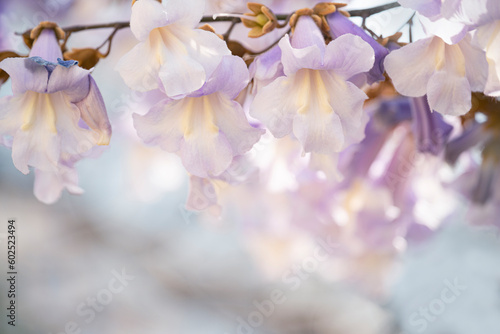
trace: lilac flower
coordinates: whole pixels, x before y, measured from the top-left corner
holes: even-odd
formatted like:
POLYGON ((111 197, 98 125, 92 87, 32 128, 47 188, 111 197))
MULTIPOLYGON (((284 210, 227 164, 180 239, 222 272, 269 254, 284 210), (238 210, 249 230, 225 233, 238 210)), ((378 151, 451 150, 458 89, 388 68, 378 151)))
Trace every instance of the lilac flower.
POLYGON ((30 58, 8 58, 0 63, 0 68, 8 73, 12 81, 13 96, 3 97, 0 103, 4 106, 0 111, 0 135, 11 139, 4 139, 12 148, 13 165, 26 175, 29 171, 28 166, 34 167, 41 173, 58 173, 61 169, 61 161, 76 161, 91 150, 97 145, 108 145, 111 134, 111 129, 103 101, 96 84, 90 75, 90 71, 78 67, 74 61, 61 61, 62 54, 54 30, 45 28, 36 40, 30 53, 30 58))
POLYGON ((330 27, 330 34, 334 39, 345 34, 350 33, 360 37, 372 47, 375 53, 375 61, 374 65, 367 74, 368 84, 371 84, 376 82, 385 80, 383 63, 385 58, 389 52, 386 48, 378 43, 361 28, 355 24, 341 13, 337 11, 327 16, 328 23, 330 27))
POLYGON ((155 0, 142 0, 135 2, 132 8, 131 23, 131 30, 140 43, 121 59, 117 65, 117 69, 128 86, 139 91, 148 91, 158 88, 160 81, 166 95, 172 98, 181 98, 201 88, 217 67, 224 55, 230 55, 230 51, 222 40, 213 33, 193 28, 200 22, 204 8, 204 1, 198 0, 183 1, 177 0, 164 1, 163 5, 155 0))
POLYGON ((417 147, 420 152, 429 153, 437 156, 443 149, 453 129, 453 127, 444 121, 441 115, 430 110, 427 100, 427 96, 416 98, 411 98, 412 114, 413 116, 412 129, 417 141, 417 147))
POLYGON ((221 62, 203 87, 184 98, 179 100, 166 99, 158 103, 144 116, 134 114, 134 125, 139 135, 146 143, 159 146, 163 149, 170 152, 177 152, 180 156, 185 167, 191 174, 203 178, 219 175, 226 170, 236 156, 241 155, 250 149, 259 139, 263 131, 252 127, 248 122, 241 106, 233 100, 248 83, 248 71, 244 62, 241 58, 233 56, 227 56, 222 58, 221 62))
POLYGON ((431 109, 443 114, 462 115, 468 112, 471 107, 471 91, 483 91, 487 76, 488 65, 483 51, 471 44, 471 39, 468 35, 458 43, 453 45, 448 45, 438 37, 434 36, 420 40, 393 51, 385 58, 385 68, 398 92, 406 96, 415 97, 427 96, 431 109))
POLYGON ((282 54, 282 62, 285 75, 278 78, 258 92, 250 108, 250 114, 262 122, 275 137, 283 137, 293 132, 301 143, 305 152, 314 152, 324 154, 333 154, 362 139, 364 135, 364 128, 368 118, 362 107, 366 96, 361 90, 347 80, 357 74, 365 72, 372 68, 374 59, 373 49, 359 37, 349 34, 342 36, 331 42, 326 46, 321 32, 310 16, 300 16, 291 40, 287 34, 279 43, 282 54))

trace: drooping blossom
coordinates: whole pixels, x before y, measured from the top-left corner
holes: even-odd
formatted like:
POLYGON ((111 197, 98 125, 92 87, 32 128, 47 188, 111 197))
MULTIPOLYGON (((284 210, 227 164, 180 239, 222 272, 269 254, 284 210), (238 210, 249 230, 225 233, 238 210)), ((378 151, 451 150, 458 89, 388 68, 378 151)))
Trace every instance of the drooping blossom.
POLYGON ((13 96, 4 97, 1 101, 2 107, 0 111, 0 135, 4 137, 4 143, 11 147, 13 163, 22 173, 27 174, 30 166, 35 168, 37 180, 41 175, 50 175, 55 182, 35 180, 35 195, 42 201, 49 203, 54 202, 59 196, 61 191, 65 186, 70 192, 77 193, 82 191, 76 186, 77 178, 73 166, 76 161, 89 154, 98 145, 108 145, 111 134, 111 129, 102 97, 96 84, 90 75, 90 71, 78 67, 75 61, 61 61, 62 55, 54 29, 43 29, 34 42, 29 58, 8 58, 0 63, 0 68, 8 73, 12 81, 13 96))
POLYGON ((228 168, 234 157, 245 153, 258 141, 263 131, 253 127, 249 124, 242 108, 234 99, 238 94, 248 84, 248 71, 244 62, 241 58, 233 56, 225 56, 222 60, 205 85, 198 90, 179 100, 166 99, 157 103, 144 117, 134 113, 134 125, 140 138, 148 144, 157 145, 168 152, 177 152, 188 172, 202 178, 218 176, 228 168))
POLYGON ((231 55, 225 43, 217 35, 210 32, 193 28, 200 22, 204 9, 204 1, 198 0, 183 1, 179 0, 165 0, 162 4, 155 0, 142 0, 133 3, 130 27, 134 35, 140 42, 120 60, 116 67, 126 84, 134 90, 145 91, 156 89, 161 85, 166 95, 172 98, 180 98, 200 89, 216 69, 224 55, 231 55))
POLYGON ((471 109, 471 91, 483 91, 486 82, 488 66, 484 52, 472 44, 469 35, 456 44, 450 45, 444 42, 441 38, 435 36, 416 41, 390 53, 385 60, 385 68, 398 92, 404 95, 412 97, 420 97, 426 95, 431 109, 443 114, 456 115, 463 115, 471 109))
POLYGON ((372 68, 374 60, 373 48, 359 37, 349 34, 343 35, 326 45, 321 31, 310 16, 300 16, 291 39, 287 34, 279 43, 282 54, 281 60, 285 74, 259 90, 250 108, 250 114, 262 122, 275 137, 283 137, 293 132, 301 143, 305 152, 314 152, 324 154, 333 154, 362 139, 364 135, 364 127, 368 118, 362 108, 366 95, 358 88, 347 80, 357 74, 366 72, 372 68))

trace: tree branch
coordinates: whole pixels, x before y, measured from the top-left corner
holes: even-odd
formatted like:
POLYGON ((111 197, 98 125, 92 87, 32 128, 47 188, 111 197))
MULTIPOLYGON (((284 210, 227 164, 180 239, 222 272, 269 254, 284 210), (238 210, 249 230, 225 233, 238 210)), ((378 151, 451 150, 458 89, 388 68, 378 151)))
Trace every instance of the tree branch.
MULTIPOLYGON (((114 28, 118 30, 129 27, 131 22, 116 22, 114 23, 101 24, 91 25, 80 25, 67 27, 62 29, 67 33, 71 33, 93 29, 114 28)), ((388 4, 366 9, 358 10, 352 10, 347 12, 352 16, 361 17, 365 18, 370 16, 390 9, 395 8, 400 6, 398 2, 393 2, 388 4)), ((200 23, 221 22, 229 22, 240 23, 241 19, 235 17, 229 16, 223 16, 215 17, 209 16, 205 16, 201 19, 200 23)), ((276 16, 278 20, 283 21, 287 21, 291 14, 278 14, 276 16)), ((21 33, 16 33, 16 35, 22 35, 31 31, 31 29, 21 33)))

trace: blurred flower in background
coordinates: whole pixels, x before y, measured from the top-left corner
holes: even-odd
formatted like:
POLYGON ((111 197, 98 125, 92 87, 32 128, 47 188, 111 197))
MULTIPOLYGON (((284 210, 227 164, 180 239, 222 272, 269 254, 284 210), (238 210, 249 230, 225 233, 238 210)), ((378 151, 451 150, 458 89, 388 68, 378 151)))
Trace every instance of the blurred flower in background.
MULTIPOLYGON (((499 8, 495 1, 478 1, 476 8, 465 1, 398 1, 402 5, 367 17, 345 13, 385 4, 389 1, 351 0, 346 6, 310 0, 296 1, 266 0, 259 4, 233 0, 180 1, 58 0, 1 1, 0 48, 19 55, 1 64, 13 76, 0 87, 2 101, 10 101, 20 94, 18 82, 37 83, 25 75, 35 68, 47 74, 47 86, 55 72, 79 72, 86 82, 76 93, 94 98, 80 112, 77 131, 92 133, 92 145, 110 141, 108 150, 96 149, 100 159, 86 159, 62 152, 73 159, 48 159, 58 165, 58 173, 47 175, 42 167, 25 176, 16 169, 11 158, 12 135, 2 136, 0 143, 0 249, 7 248, 6 220, 14 218, 17 224, 18 314, 16 329, 0 320, 0 333, 129 333, 344 333, 361 334, 441 333, 499 333, 498 259, 500 248, 498 233, 499 118, 497 49, 499 8), (129 21, 133 24, 71 32, 70 37, 57 39, 52 59, 29 58, 41 43, 30 48, 16 32, 24 32, 44 21, 57 22, 60 27, 129 21), (99 54, 91 74, 70 59, 56 60, 83 48, 99 54), (230 21, 233 14, 261 26, 276 16, 258 38, 248 37, 251 28, 230 21), (33 196, 33 184, 45 194, 55 204, 45 205, 33 196), (198 20, 213 21, 212 15, 230 20, 203 26, 198 20), (74 194, 86 190, 80 197, 61 192, 64 186, 74 194), (98 107, 103 101, 107 116, 98 107)), ((0 107, 0 127, 13 114, 22 128, 35 118, 4 102, 0 107)), ((70 114, 63 108, 55 108, 50 122, 36 124, 48 128, 70 114)), ((56 127, 67 146, 70 129, 56 127)), ((61 80, 60 94, 72 89, 70 81, 61 80)), ((6 274, 7 257, 2 251, 0 267, 6 274)), ((0 282, 1 295, 10 287, 4 278, 0 282)), ((41 33, 54 43, 50 29, 41 33)), ((5 313, 7 299, 0 299, 5 313)), ((45 141, 33 139, 35 147, 45 141)))

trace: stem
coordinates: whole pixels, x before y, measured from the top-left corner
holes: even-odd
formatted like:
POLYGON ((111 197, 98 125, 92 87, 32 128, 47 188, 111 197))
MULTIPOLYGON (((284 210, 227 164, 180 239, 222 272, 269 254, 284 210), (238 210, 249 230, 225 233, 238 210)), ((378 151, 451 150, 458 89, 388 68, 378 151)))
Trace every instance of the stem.
POLYGON ((366 9, 356 10, 347 11, 351 16, 362 17, 368 17, 375 14, 394 8, 400 7, 400 5, 398 2, 394 2, 388 4, 370 8, 366 9))
MULTIPOLYGON (((63 28, 66 33, 76 32, 93 29, 112 28, 121 29, 126 28, 130 26, 130 22, 123 21, 125 22, 119 22, 103 24, 89 25, 80 25, 63 28)), ((401 6, 397 2, 393 2, 388 4, 361 10, 352 10, 347 12, 352 16, 361 17, 366 17, 394 8, 401 6)), ((216 17, 215 19, 211 16, 205 16, 201 19, 200 23, 221 22, 234 22, 238 23, 241 22, 241 19, 234 17, 228 16, 224 16, 216 17)), ((290 14, 278 14, 276 16, 278 20, 285 21, 289 19, 290 14)), ((21 33, 16 33, 16 35, 23 35, 23 33, 29 33, 31 29, 25 32, 21 33)))
POLYGON ((225 41, 229 41, 228 40, 232 31, 238 22, 239 21, 235 18, 233 18, 230 26, 226 32, 222 35, 225 41))

